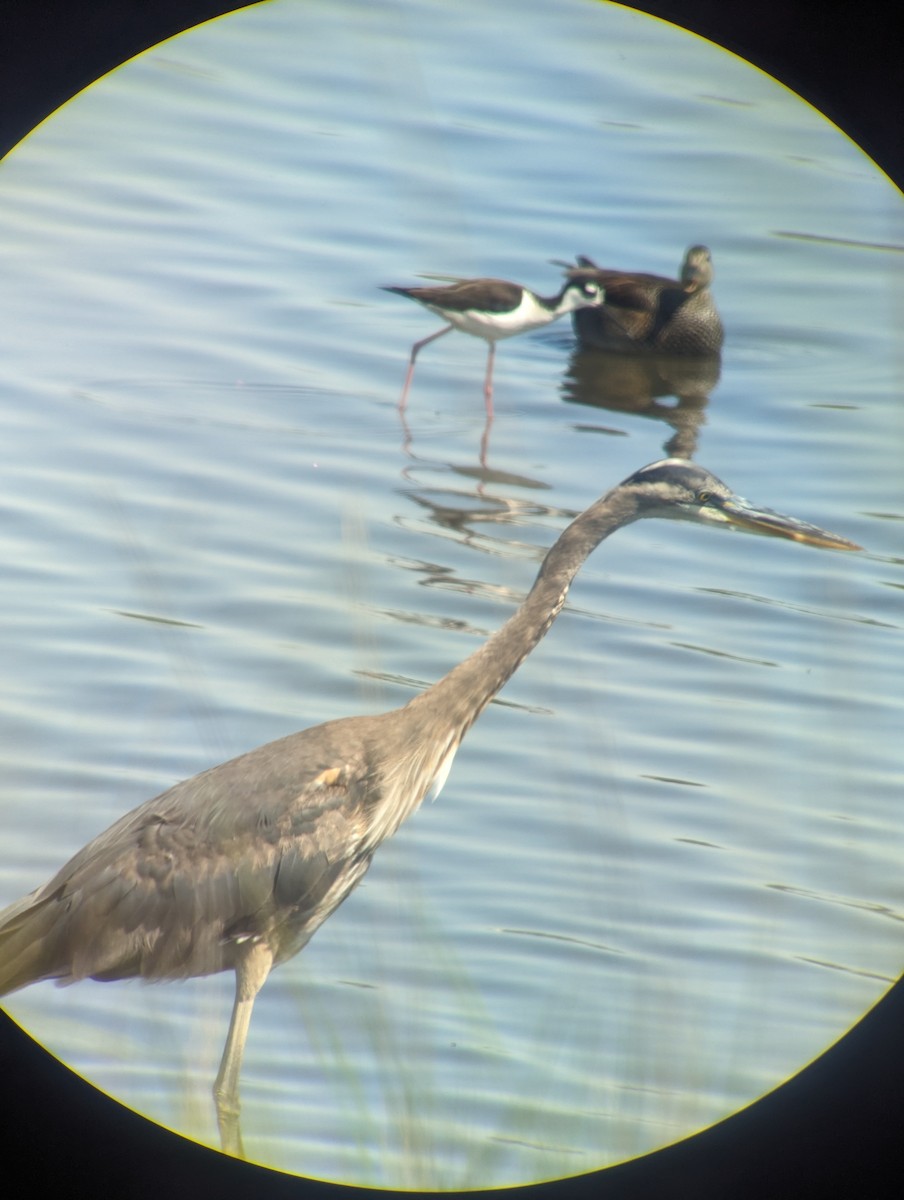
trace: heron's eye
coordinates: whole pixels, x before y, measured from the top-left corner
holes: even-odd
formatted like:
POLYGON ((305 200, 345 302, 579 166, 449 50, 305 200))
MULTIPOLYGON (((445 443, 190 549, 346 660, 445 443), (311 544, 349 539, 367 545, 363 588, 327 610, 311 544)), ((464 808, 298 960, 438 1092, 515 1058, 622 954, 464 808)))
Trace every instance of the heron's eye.
POLYGON ((713 496, 712 492, 703 488, 697 494, 697 501, 702 504, 705 504, 712 500, 713 496))

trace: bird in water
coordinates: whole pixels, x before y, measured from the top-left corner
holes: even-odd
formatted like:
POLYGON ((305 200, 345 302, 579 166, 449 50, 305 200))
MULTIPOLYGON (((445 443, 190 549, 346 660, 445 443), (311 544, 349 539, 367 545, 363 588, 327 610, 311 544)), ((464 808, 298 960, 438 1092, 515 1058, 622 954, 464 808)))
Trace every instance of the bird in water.
POLYGON ((493 636, 442 679, 394 711, 330 721, 257 748, 180 783, 128 813, 84 847, 44 885, 0 912, 0 996, 46 979, 68 985, 84 979, 164 981, 235 971, 235 1003, 213 1092, 223 1150, 243 1156, 239 1116, 239 1076, 254 1000, 272 969, 294 956, 362 879, 376 850, 431 795, 439 794, 466 731, 552 626, 581 565, 603 539, 639 518, 675 518, 706 525, 728 525, 831 549, 858 550, 854 543, 801 521, 749 505, 703 468, 683 459, 667 459, 642 468, 592 504, 564 530, 546 555, 533 586, 519 608, 493 636))
POLYGON ((678 356, 715 356, 720 353, 724 338, 723 326, 711 292, 714 270, 710 251, 706 246, 694 245, 686 253, 678 280, 656 275, 600 268, 587 256, 578 256, 575 266, 563 263, 568 277, 594 281, 605 291, 605 303, 591 312, 576 312, 573 317, 575 333, 583 346, 624 354, 655 353, 678 356))
POLYGON ((557 295, 545 298, 518 284, 493 278, 461 279, 445 286, 386 287, 382 289, 416 301, 448 322, 444 327, 413 345, 399 406, 403 411, 406 405, 417 355, 424 346, 455 329, 483 339, 488 342, 488 356, 484 387, 487 416, 492 417, 492 382, 496 341, 544 326, 571 312, 601 304, 603 297, 602 290, 596 280, 574 271, 574 277, 569 279, 557 295))

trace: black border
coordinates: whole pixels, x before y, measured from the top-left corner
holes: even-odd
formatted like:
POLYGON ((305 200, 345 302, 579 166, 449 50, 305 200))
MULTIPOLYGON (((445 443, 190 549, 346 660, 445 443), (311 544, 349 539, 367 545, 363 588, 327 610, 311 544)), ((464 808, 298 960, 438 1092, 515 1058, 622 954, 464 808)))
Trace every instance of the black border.
MULTIPOLYGON (((904 979, 852 1032, 800 1075, 751 1108, 690 1140, 629 1164, 577 1180, 520 1189, 533 1198, 599 1196, 604 1200, 763 1200, 831 1200, 835 1197, 897 1200, 904 1183, 904 979)), ((349 1189, 285 1176, 236 1162, 156 1128, 96 1091, 42 1051, 0 1012, 0 1177, 14 1194, 36 1194, 54 1186, 72 1198, 106 1196, 134 1200, 260 1197, 339 1196, 349 1189)), ((723 45, 782 81, 834 121, 901 186, 904 179, 904 71, 893 7, 872 2, 855 6, 848 0, 759 0, 756 4, 725 0, 640 0, 632 6, 678 24, 723 45)), ((211 0, 0 0, 0 157, 74 93, 135 54, 187 27, 247 5, 211 0)))

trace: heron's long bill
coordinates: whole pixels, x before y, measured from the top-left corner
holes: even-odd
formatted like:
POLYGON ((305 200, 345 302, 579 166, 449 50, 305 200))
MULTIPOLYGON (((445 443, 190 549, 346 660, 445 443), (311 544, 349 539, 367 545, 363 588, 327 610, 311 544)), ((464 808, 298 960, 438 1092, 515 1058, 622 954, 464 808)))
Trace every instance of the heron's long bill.
POLYGON ((723 499, 718 508, 732 525, 763 535, 783 538, 818 547, 858 552, 862 547, 847 539, 816 526, 770 510, 757 508, 740 497, 735 496, 723 499))

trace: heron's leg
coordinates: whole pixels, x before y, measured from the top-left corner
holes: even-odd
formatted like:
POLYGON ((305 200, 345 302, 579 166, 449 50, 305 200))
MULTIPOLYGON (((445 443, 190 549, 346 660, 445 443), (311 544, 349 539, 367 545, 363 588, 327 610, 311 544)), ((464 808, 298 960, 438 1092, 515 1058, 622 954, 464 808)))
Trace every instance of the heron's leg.
POLYGON ((490 341, 489 345, 487 365, 484 388, 485 401, 488 424, 492 422, 494 414, 492 401, 493 389, 493 374, 496 345, 494 341, 490 341))
POLYGON ((407 403, 408 394, 414 371, 415 362, 418 352, 426 345, 449 332, 454 328, 451 323, 433 334, 414 344, 411 351, 406 377, 398 407, 400 411, 404 411, 407 403))
POLYGON ((222 1148, 225 1152, 244 1159, 240 1123, 239 1079, 246 1040, 255 998, 270 972, 273 960, 272 950, 264 941, 249 941, 243 946, 235 967, 236 981, 235 999, 229 1028, 223 1054, 213 1090, 222 1148))

